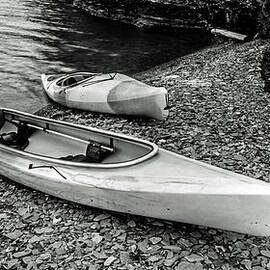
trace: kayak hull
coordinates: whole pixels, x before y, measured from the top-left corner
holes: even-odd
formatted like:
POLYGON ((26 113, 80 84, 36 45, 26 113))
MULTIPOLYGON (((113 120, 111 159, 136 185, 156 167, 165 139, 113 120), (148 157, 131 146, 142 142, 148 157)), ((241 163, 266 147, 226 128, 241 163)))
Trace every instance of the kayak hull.
MULTIPOLYGON (((261 236, 270 236, 270 212, 268 208, 270 204, 270 184, 186 158, 162 149, 147 160, 126 166, 83 166, 62 162, 31 154, 20 151, 16 151, 0 144, 0 162, 1 174, 15 181, 27 186, 63 199, 94 207, 126 213, 206 226, 261 236), (33 167, 40 166, 35 169, 29 169, 31 163, 33 167)), ((56 125, 58 121, 53 121, 56 125)))
MULTIPOLYGON (((73 108, 89 111, 114 114, 131 115, 136 115, 150 117, 160 120, 165 120, 168 116, 169 112, 166 107, 168 106, 168 93, 164 87, 152 87, 125 75, 117 73, 111 80, 108 74, 104 74, 98 75, 92 79, 73 85, 75 86, 66 87, 59 85, 59 81, 61 82, 66 76, 72 76, 72 74, 61 76, 53 81, 49 82, 50 75, 42 74, 41 78, 44 89, 48 96, 54 101, 62 105, 73 108)), ((80 73, 75 73, 76 75, 80 73)))

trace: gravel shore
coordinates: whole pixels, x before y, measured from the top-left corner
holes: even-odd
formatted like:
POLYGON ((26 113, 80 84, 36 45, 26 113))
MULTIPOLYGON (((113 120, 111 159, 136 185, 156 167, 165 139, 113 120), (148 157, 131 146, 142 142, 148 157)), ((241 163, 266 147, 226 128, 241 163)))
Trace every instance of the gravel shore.
MULTIPOLYGON (((114 213, 67 202, 21 186, 7 179, 0 179, 0 269, 156 269, 196 270, 205 269, 252 269, 257 270, 270 268, 270 242, 269 238, 246 235, 198 226, 164 221, 141 217, 114 213)), ((136 75, 136 78, 154 86, 165 86, 169 92, 172 107, 169 119, 164 122, 137 117, 117 116, 71 110, 52 104, 37 113, 41 115, 123 133, 153 141, 164 148, 201 161, 269 182, 270 169, 269 165, 270 151, 270 93, 263 93, 263 82, 260 77, 260 63, 264 49, 268 46, 269 40, 258 40, 249 43, 239 44, 229 42, 202 50, 136 75)))

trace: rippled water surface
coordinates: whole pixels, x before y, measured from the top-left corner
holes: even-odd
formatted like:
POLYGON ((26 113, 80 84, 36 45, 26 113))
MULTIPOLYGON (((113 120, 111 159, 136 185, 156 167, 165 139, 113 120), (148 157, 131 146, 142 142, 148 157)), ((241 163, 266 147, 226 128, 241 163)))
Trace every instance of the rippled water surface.
POLYGON ((183 35, 175 36, 163 34, 143 33, 131 27, 114 22, 94 18, 72 6, 72 0, 0 0, 0 87, 1 91, 0 106, 14 108, 29 112, 33 112, 47 104, 48 100, 42 89, 40 79, 41 73, 51 73, 77 71, 111 72, 116 71, 131 74, 138 72, 176 57, 196 50, 205 45, 206 39, 194 35, 183 35))

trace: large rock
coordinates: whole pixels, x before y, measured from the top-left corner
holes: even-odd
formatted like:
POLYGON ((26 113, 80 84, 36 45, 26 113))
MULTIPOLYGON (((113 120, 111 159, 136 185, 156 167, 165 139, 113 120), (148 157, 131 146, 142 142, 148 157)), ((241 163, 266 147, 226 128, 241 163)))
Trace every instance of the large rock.
POLYGON ((262 61, 261 69, 261 73, 262 79, 263 79, 265 83, 265 87, 264 88, 266 92, 270 92, 270 48, 268 48, 264 53, 262 61))
POLYGON ((262 37, 266 38, 270 38, 270 0, 264 0, 263 2, 262 9, 260 17, 260 33, 262 37))

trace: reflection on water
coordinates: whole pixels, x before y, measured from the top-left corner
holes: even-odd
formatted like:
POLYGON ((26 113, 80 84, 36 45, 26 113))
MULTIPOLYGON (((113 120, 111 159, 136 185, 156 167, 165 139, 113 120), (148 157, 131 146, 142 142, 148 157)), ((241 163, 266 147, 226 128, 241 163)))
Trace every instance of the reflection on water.
POLYGON ((116 71, 131 74, 140 71, 182 55, 193 51, 205 45, 206 39, 190 35, 183 35, 179 37, 162 34, 145 33, 138 31, 131 27, 114 22, 94 18, 73 7, 72 0, 0 0, 0 81, 1 93, 0 106, 14 108, 30 112, 34 112, 48 102, 41 86, 40 73, 51 73, 76 71, 111 72, 116 71))

